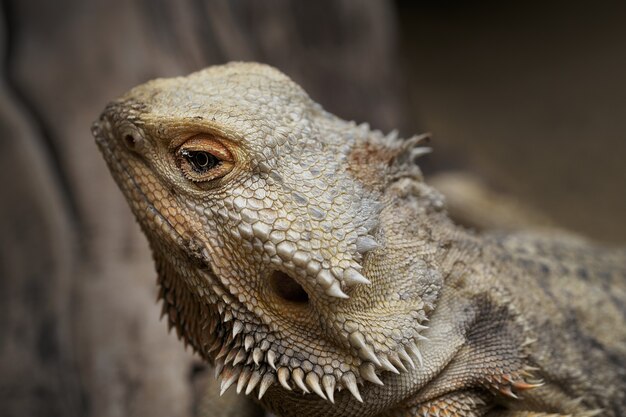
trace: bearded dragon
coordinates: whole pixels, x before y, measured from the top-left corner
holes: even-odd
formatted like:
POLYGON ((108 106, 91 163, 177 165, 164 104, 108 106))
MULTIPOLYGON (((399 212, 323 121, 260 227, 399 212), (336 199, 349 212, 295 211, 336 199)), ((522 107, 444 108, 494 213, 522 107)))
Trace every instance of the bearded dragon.
POLYGON ((256 397, 265 408, 280 416, 443 416, 476 417, 618 416, 626 411, 626 251, 598 247, 569 234, 524 232, 480 234, 459 228, 447 216, 443 196, 425 183, 415 159, 427 151, 423 135, 403 140, 329 114, 288 77, 272 67, 251 63, 233 63, 208 68, 185 77, 154 80, 135 88, 108 106, 92 129, 100 149, 152 248, 165 312, 183 340, 216 369, 223 391, 232 386, 239 392, 256 397))

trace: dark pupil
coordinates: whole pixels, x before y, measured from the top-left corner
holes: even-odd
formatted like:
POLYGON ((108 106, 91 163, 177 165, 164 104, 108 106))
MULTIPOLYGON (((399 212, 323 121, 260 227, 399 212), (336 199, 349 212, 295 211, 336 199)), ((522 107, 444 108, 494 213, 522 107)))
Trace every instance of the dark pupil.
POLYGON ((193 166, 197 171, 204 172, 215 167, 220 161, 214 156, 206 152, 199 151, 197 152, 189 152, 187 155, 188 159, 193 166))

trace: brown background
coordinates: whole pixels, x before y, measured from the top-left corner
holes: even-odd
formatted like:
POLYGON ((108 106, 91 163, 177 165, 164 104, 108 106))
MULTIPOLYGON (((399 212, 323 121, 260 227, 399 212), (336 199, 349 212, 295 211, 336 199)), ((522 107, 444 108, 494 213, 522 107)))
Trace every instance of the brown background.
POLYGON ((428 2, 288 1, 242 1, 2 0, 2 73, 0 84, 0 416, 184 416, 193 414, 195 397, 191 385, 202 370, 158 320, 153 268, 145 241, 104 166, 88 130, 105 103, 136 84, 157 76, 177 75, 231 60, 258 60, 277 66, 304 86, 318 102, 344 118, 367 121, 385 131, 397 127, 405 135, 426 130, 435 133, 435 154, 422 161, 427 173, 456 168, 476 173, 495 189, 518 196, 521 201, 546 213, 558 224, 605 242, 626 242, 626 82, 626 9, 623 2, 526 2, 513 6, 500 2, 428 2))

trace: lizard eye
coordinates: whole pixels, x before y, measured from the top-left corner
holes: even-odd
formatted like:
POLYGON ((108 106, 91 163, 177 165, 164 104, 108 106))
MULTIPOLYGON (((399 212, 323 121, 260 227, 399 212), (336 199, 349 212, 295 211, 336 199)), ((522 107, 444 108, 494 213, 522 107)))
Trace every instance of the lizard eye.
POLYGON ((215 168, 221 162, 218 158, 211 154, 207 152, 201 151, 191 151, 182 149, 181 153, 183 157, 184 156, 193 169, 199 173, 204 173, 211 169, 215 168))
POLYGON ((223 177, 233 169, 234 165, 234 159, 228 148, 220 141, 213 136, 201 134, 191 138, 181 145, 177 153, 178 164, 184 175, 189 180, 195 182, 204 182, 217 179, 223 177))

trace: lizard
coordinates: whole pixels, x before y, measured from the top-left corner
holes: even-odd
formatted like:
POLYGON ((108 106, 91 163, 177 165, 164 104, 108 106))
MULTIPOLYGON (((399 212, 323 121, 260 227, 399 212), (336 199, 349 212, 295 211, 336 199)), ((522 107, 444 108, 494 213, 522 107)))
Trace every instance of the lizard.
POLYGON ((426 134, 403 139, 333 115, 314 102, 302 88, 278 70, 260 63, 234 63, 210 67, 187 76, 153 80, 134 88, 108 105, 91 129, 106 162, 150 244, 156 268, 164 313, 185 343, 215 368, 223 392, 230 388, 257 398, 263 407, 280 416, 560 417, 619 416, 626 407, 626 251, 599 246, 569 233, 508 232, 478 233, 456 225, 447 214, 444 196, 426 183, 415 159, 429 151, 426 134))

